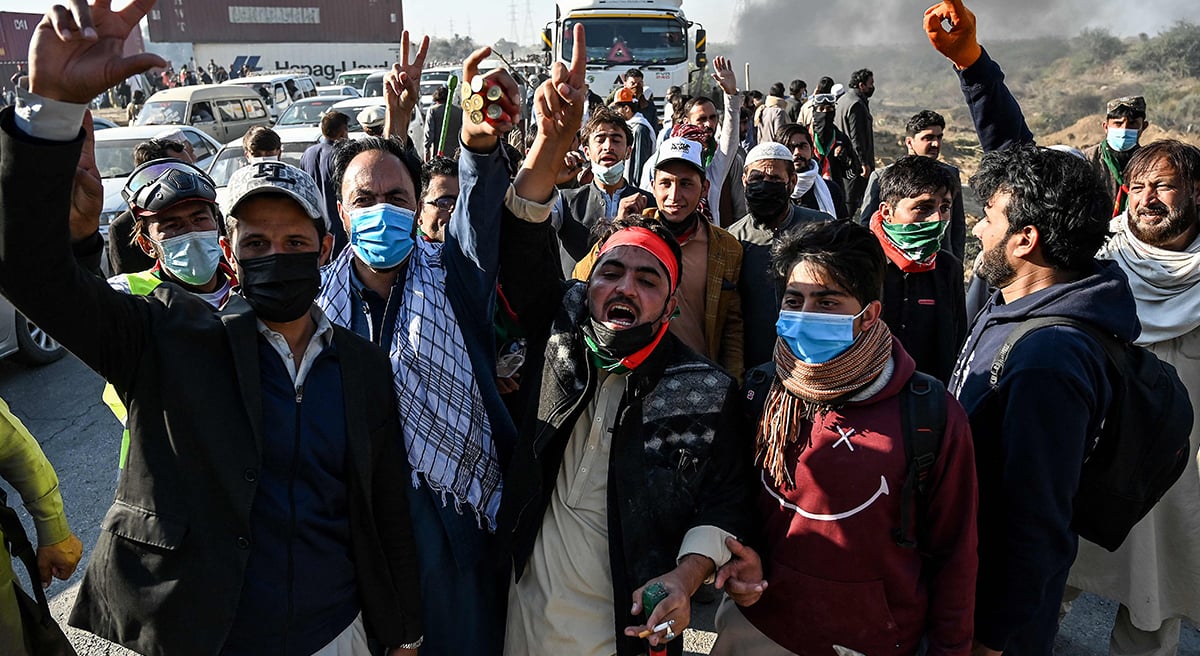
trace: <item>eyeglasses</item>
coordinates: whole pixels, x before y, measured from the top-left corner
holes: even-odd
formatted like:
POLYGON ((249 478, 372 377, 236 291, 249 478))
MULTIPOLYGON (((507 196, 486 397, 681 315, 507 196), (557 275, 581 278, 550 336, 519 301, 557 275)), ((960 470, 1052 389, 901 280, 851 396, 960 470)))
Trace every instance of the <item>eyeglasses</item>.
POLYGON ((425 205, 433 206, 448 213, 452 213, 456 206, 457 198, 452 196, 443 196, 433 200, 424 202, 425 205))
POLYGON ((121 191, 122 198, 129 203, 141 188, 157 179, 164 173, 171 170, 176 170, 186 173, 200 176, 204 179, 209 180, 207 174, 197 167, 185 161, 174 159, 158 159, 147 162, 136 168, 130 175, 121 191))

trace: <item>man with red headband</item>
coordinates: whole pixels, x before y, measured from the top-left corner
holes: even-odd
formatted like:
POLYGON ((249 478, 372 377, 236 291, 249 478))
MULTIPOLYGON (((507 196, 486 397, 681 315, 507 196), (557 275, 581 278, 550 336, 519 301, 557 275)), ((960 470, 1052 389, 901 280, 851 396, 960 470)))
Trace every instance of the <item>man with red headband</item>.
MULTIPOLYGON (((506 213, 506 246, 501 252, 501 284, 529 336, 529 377, 521 386, 534 391, 507 474, 500 515, 500 533, 511 540, 513 563, 505 654, 643 654, 648 640, 675 655, 682 653, 681 634, 690 621, 690 597, 740 546, 736 539, 750 529, 751 459, 748 442, 739 435, 734 379, 667 330, 678 304, 676 294, 685 268, 677 239, 660 223, 635 216, 617 219, 609 236, 600 243, 596 263, 586 281, 561 282, 556 237, 547 213, 532 218, 506 213), (646 589, 663 597, 651 612, 644 612, 642 601, 646 589)), ((538 204, 553 199, 555 175, 578 124, 583 102, 579 93, 574 121, 540 125, 538 140, 514 185, 515 196, 538 204)), ((549 83, 538 91, 540 97, 559 88, 549 83)))

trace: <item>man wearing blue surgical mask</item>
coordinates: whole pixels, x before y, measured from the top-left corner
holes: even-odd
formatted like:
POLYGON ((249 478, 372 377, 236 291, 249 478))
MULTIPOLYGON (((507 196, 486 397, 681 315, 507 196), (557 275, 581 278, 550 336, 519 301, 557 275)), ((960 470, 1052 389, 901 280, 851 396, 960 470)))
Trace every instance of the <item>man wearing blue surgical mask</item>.
POLYGON ((1114 200, 1113 217, 1126 210, 1128 191, 1124 174, 1125 167, 1140 148, 1140 138, 1149 124, 1146 115, 1146 102, 1143 96, 1130 96, 1109 100, 1106 109, 1106 118, 1102 125, 1106 132, 1104 141, 1084 151, 1087 159, 1104 181, 1114 200))
POLYGON ((763 582, 759 553, 743 554, 719 571, 716 579, 730 593, 716 614, 717 641, 711 652, 714 656, 759 653, 833 653, 836 644, 856 653, 908 656, 927 648, 930 653, 963 654, 970 648, 977 563, 976 478, 971 433, 964 410, 936 379, 916 372, 915 363, 883 321, 880 299, 885 269, 884 251, 869 230, 849 221, 807 224, 780 237, 774 252, 773 271, 785 285, 773 363, 747 371, 744 398, 755 428, 759 508, 764 512, 760 559, 768 564, 769 585, 763 582), (915 433, 935 434, 931 448, 919 448, 915 433), (797 617, 804 617, 804 631, 794 629, 797 617))
MULTIPOLYGON (((333 154, 331 167, 338 214, 348 239, 346 248, 323 270, 321 290, 316 301, 334 324, 346 326, 389 354, 401 424, 409 505, 421 569, 421 595, 425 654, 496 654, 502 649, 507 578, 496 558, 495 528, 502 487, 502 462, 506 462, 517 432, 497 389, 493 322, 500 241, 499 218, 510 184, 507 158, 498 139, 512 124, 464 121, 455 201, 433 209, 450 214, 438 240, 418 237, 422 167, 416 154, 396 139, 369 137, 340 143, 333 154)), ((387 78, 390 125, 406 125, 419 97, 418 83, 429 39, 425 39, 411 65, 406 47, 387 78)), ((505 70, 496 70, 485 76, 485 82, 516 99, 517 85, 505 70)), ((465 62, 462 80, 468 89, 489 49, 481 49, 465 62)))
MULTIPOLYGON (((217 226, 218 218, 215 189, 210 178, 198 169, 181 161, 157 160, 139 170, 160 171, 157 177, 136 189, 129 188, 130 196, 128 200, 134 218, 132 243, 154 260, 152 269, 138 273, 121 273, 108 280, 113 289, 136 295, 146 295, 163 282, 172 282, 197 295, 215 308, 220 308, 229 294, 235 279, 232 269, 222 261, 217 226)), ((136 170, 130 180, 138 177, 136 170)))
POLYGON ((630 154, 633 132, 623 119, 607 108, 595 108, 582 133, 583 150, 590 163, 593 176, 593 183, 563 192, 552 218, 558 230, 564 273, 569 278, 576 263, 585 257, 597 240, 595 229, 598 224, 607 224, 626 213, 639 214, 647 207, 655 206, 653 195, 627 182, 624 175, 630 154))

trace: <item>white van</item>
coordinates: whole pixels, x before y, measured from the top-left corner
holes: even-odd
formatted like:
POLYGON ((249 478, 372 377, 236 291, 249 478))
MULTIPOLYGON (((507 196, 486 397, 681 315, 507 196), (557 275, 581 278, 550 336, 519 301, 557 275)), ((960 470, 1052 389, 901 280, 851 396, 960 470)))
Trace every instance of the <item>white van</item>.
POLYGON ((316 83, 311 75, 300 73, 278 73, 276 74, 264 74, 232 79, 224 83, 223 86, 239 86, 253 88, 264 101, 273 121, 295 101, 318 95, 316 83))
POLYGON ((255 92, 242 88, 219 85, 194 85, 163 90, 153 95, 146 101, 133 125, 190 125, 207 134, 220 143, 242 137, 252 126, 261 125, 270 126, 271 120, 265 105, 255 92))

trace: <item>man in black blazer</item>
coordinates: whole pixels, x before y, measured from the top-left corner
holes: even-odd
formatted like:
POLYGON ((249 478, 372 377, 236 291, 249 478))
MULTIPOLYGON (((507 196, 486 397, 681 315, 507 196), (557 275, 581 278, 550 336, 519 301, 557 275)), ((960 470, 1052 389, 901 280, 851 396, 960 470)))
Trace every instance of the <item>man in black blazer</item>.
POLYGON ((606 108, 595 108, 582 132, 583 150, 589 161, 593 175, 593 183, 562 192, 561 203, 556 209, 562 263, 565 277, 570 278, 576 263, 588 254, 608 225, 616 218, 625 214, 639 214, 647 207, 653 207, 656 203, 653 194, 625 181, 624 168, 629 165, 633 136, 633 132, 622 118, 606 108))
POLYGON ((388 359, 367 342, 332 324, 312 305, 319 283, 318 265, 333 247, 314 184, 300 169, 269 161, 235 174, 227 214, 228 238, 221 244, 242 286, 220 312, 172 283, 163 283, 147 296, 122 295, 78 266, 75 255, 98 242, 98 216, 72 201, 72 186, 93 184, 80 154, 86 131, 79 130, 88 100, 126 77, 163 62, 149 53, 123 59, 120 45, 153 3, 144 0, 116 13, 105 3, 72 5, 77 14, 50 13, 37 28, 31 48, 32 96, 0 114, 0 285, 15 305, 115 386, 129 412, 130 454, 71 616, 70 623, 144 654, 318 653, 331 648, 365 656, 369 637, 397 655, 414 656, 421 640, 416 558, 406 500, 407 477, 400 475, 403 457, 388 359))

